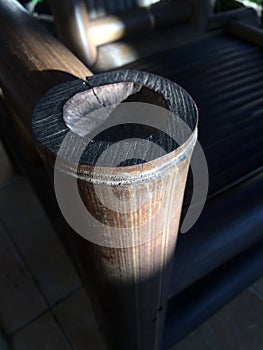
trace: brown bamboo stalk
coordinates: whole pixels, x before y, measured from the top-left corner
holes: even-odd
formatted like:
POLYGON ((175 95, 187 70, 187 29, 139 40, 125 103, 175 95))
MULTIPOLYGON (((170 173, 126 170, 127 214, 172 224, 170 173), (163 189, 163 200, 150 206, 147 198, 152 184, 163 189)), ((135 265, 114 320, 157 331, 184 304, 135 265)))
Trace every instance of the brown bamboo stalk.
POLYGON ((0 85, 3 92, 4 101, 14 125, 18 132, 20 142, 26 150, 25 156, 29 164, 40 165, 39 157, 35 150, 32 139, 31 126, 31 117, 33 109, 41 96, 49 89, 53 86, 62 82, 74 79, 77 77, 82 78, 92 74, 76 57, 57 40, 48 33, 35 19, 30 16, 16 0, 0 0, 0 85))
POLYGON ((96 46, 94 45, 93 38, 89 30, 90 24, 86 4, 84 0, 50 0, 51 10, 52 8, 52 13, 55 19, 56 26, 60 37, 63 43, 73 52, 74 52, 79 59, 90 67, 96 62, 97 54, 96 46))
POLYGON ((197 116, 194 104, 190 97, 177 85, 163 78, 146 73, 133 71, 116 71, 93 76, 85 82, 79 80, 61 85, 49 91, 35 109, 33 117, 33 129, 38 142, 39 151, 48 169, 52 172, 55 165, 55 188, 62 212, 77 233, 70 235, 71 243, 82 280, 90 295, 97 319, 101 327, 108 349, 143 350, 160 350, 168 296, 168 288, 171 275, 172 259, 176 242, 185 185, 191 154, 195 143, 197 116), (142 160, 151 155, 150 160, 143 164, 130 155, 130 151, 139 148, 139 141, 130 143, 130 137, 148 140, 147 147, 143 148, 142 160), (98 157, 115 144, 118 148, 99 166, 98 157), (165 156, 157 156, 152 146, 157 143, 165 150, 165 156), (109 165, 106 161, 117 160, 120 153, 128 163, 117 162, 118 166, 109 165), (91 141, 87 147, 85 135, 93 124, 91 141), (180 140, 181 148, 168 136, 173 131, 180 140), (186 130, 179 122, 178 115, 191 127, 186 130), (125 146, 118 142, 124 138, 129 141, 125 146), (108 108, 113 102, 116 106, 109 112, 108 108), (153 120, 155 128, 144 126, 148 123, 151 127, 153 120), (110 206, 116 202, 117 206, 113 210, 110 206), (150 110, 145 109, 145 102, 150 110), (138 121, 144 121, 142 126, 138 121), (87 220, 81 221, 87 215, 87 220), (93 117, 94 109, 97 114, 93 117))
POLYGON ((87 76, 92 74, 89 69, 82 64, 74 55, 44 29, 36 20, 32 18, 16 0, 0 0, 0 83, 7 105, 12 108, 28 132, 31 128, 31 117, 33 108, 41 96, 49 89, 53 86, 64 81, 72 80, 78 77, 83 79, 87 76))
MULTIPOLYGON (((148 238, 140 243, 141 236, 132 236, 136 243, 129 245, 122 236, 124 247, 118 247, 120 238, 117 234, 109 238, 110 245, 97 243, 83 238, 76 233, 70 234, 71 246, 83 281, 90 293, 97 316, 110 349, 158 349, 160 344, 167 299, 167 287, 169 283, 172 256, 175 245, 185 181, 195 133, 186 142, 188 153, 178 149, 170 152, 164 157, 142 165, 115 168, 114 182, 105 181, 110 170, 106 167, 106 172, 98 182, 104 196, 114 186, 116 196, 124 199, 131 196, 139 199, 142 194, 151 195, 146 201, 143 209, 133 213, 128 211, 125 215, 109 211, 102 207, 94 194, 94 183, 88 178, 89 170, 96 178, 98 169, 87 162, 80 165, 79 187, 83 201, 92 214, 100 220, 108 220, 117 233, 119 224, 125 221, 136 227, 151 217, 159 220, 142 234, 148 238), (178 205, 173 211, 173 198, 178 205), (169 225, 164 224, 170 216, 169 225), (178 180, 181 184, 176 187, 178 180)), ((20 122, 31 137, 31 111, 44 92, 59 82, 68 81, 78 77, 83 78, 92 73, 82 64, 62 45, 44 31, 21 7, 16 1, 0 0, 0 46, 1 50, 0 63, 1 86, 3 90, 6 103, 13 108, 20 122)), ((56 158, 55 139, 59 139, 61 133, 56 133, 56 118, 51 115, 58 106, 63 107, 62 99, 70 92, 66 100, 80 90, 115 82, 121 82, 139 77, 138 73, 112 73, 113 75, 95 77, 86 84, 82 81, 68 83, 49 93, 56 98, 48 100, 51 114, 44 112, 44 124, 38 123, 40 142, 50 140, 48 145, 44 143, 40 148, 40 153, 52 172, 52 164, 56 158), (40 139, 47 132, 51 132, 51 138, 40 139), (59 90, 62 95, 55 95, 59 90)), ((180 89, 176 86, 161 79, 144 74, 141 84, 157 92, 147 100, 144 93, 142 100, 150 102, 164 100, 169 109, 174 109, 180 89), (160 94, 167 97, 156 96, 160 94)), ((192 123, 191 127, 195 131, 196 123, 195 113, 189 109, 188 118, 192 123)), ((70 171, 65 173, 62 166, 61 177, 67 180, 73 180, 70 171)), ((93 236, 97 237, 102 233, 94 229, 93 236)), ((66 165, 71 164, 71 159, 66 157, 66 165)), ((58 126, 65 125, 61 118, 58 126)), ((43 108, 43 100, 38 107, 43 108)), ((73 148, 79 144, 74 142, 73 148)))

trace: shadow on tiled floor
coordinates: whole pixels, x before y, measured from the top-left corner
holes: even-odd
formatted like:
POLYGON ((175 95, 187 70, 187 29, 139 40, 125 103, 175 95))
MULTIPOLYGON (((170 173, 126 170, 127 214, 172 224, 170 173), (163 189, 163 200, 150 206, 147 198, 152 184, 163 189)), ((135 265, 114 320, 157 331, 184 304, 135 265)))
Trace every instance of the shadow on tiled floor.
MULTIPOLYGON (((2 147, 0 147, 0 294, 0 325, 6 340, 12 350, 105 350, 94 319, 88 297, 81 284, 65 252, 57 238, 31 188, 25 179, 14 174, 2 147)), ((173 350, 263 350, 263 279, 262 279, 212 317, 176 346, 173 350)), ((7 350, 5 342, 0 336, 0 350, 7 350)))
POLYGON ((173 349, 176 350, 219 350, 223 349, 230 350, 261 350, 263 347, 263 302, 249 289, 243 293, 217 313, 193 332, 173 349))

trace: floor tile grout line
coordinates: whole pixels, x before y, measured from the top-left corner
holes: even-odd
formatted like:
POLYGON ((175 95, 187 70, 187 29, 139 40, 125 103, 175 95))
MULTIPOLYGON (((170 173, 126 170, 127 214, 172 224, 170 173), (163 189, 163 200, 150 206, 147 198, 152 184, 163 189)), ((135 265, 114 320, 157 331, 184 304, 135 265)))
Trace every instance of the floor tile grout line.
POLYGON ((72 350, 77 350, 73 344, 73 343, 70 338, 67 334, 64 328, 60 323, 58 318, 53 311, 54 310, 50 310, 50 312, 53 318, 57 324, 58 327, 64 336, 66 340, 67 341, 69 346, 71 349, 72 350))
POLYGON ((80 291, 83 287, 82 285, 81 285, 77 287, 73 290, 68 293, 63 297, 51 305, 50 305, 48 309, 53 309, 66 301, 70 298, 75 294, 80 291))
POLYGON ((47 297, 46 297, 39 284, 30 268, 27 263, 23 255, 20 251, 18 246, 6 227, 1 218, 0 219, 0 223, 2 227, 6 237, 8 238, 10 242, 13 246, 16 252, 16 253, 20 260, 23 264, 26 270, 31 278, 44 302, 45 303, 47 308, 45 311, 49 311, 56 322, 58 326, 58 327, 64 336, 68 343, 71 349, 71 350, 75 350, 75 348, 71 340, 67 335, 61 324, 58 321, 51 307, 47 297))
POLYGON ((260 300, 261 301, 263 302, 263 295, 253 286, 251 286, 250 289, 251 292, 257 296, 260 300))
POLYGON ((75 294, 79 292, 83 287, 81 286, 76 288, 71 292, 69 293, 64 297, 57 302, 48 307, 37 315, 21 326, 16 329, 12 331, 7 333, 7 337, 11 337, 12 336, 16 333, 22 330, 35 321, 41 317, 45 314, 49 312, 53 313, 52 312, 54 308, 65 302, 75 294))
POLYGON ((13 238, 9 231, 5 225, 2 219, 0 217, 0 224, 6 237, 12 245, 17 256, 20 261, 24 265, 25 269, 28 273, 30 277, 35 285, 41 296, 46 305, 47 310, 48 309, 49 303, 45 295, 43 295, 43 293, 40 287, 38 282, 32 272, 26 261, 17 244, 13 238))
POLYGON ((13 337, 15 334, 21 331, 26 328, 26 327, 30 325, 37 320, 42 317, 50 311, 47 309, 45 309, 45 310, 41 312, 35 316, 27 322, 21 326, 18 327, 14 330, 10 332, 7 332, 6 335, 9 338, 13 337))

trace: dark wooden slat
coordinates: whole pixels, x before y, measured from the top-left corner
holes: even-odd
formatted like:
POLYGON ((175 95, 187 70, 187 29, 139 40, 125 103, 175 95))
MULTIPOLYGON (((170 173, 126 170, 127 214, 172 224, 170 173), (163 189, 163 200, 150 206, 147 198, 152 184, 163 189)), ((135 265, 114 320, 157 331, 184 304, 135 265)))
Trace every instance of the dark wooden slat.
POLYGON ((261 91, 263 87, 262 78, 262 69, 263 53, 261 49, 220 33, 217 37, 207 39, 169 51, 166 55, 157 55, 149 59, 149 65, 145 59, 135 62, 130 66, 157 72, 177 82, 187 90, 198 103, 200 114, 200 126, 199 130, 200 140, 207 156, 210 178, 210 196, 214 192, 222 191, 238 181, 239 176, 242 177, 260 167, 262 163, 262 146, 261 141, 262 125, 260 117, 263 106, 261 91), (246 150, 240 145, 246 142, 246 150))
POLYGON ((208 84, 200 86, 198 89, 199 93, 199 101, 206 100, 209 102, 211 97, 213 99, 215 95, 226 94, 232 91, 238 91, 240 86, 250 86, 251 83, 258 81, 262 74, 262 70, 260 66, 254 63, 249 66, 246 63, 245 69, 239 69, 236 71, 232 70, 230 74, 223 79, 217 76, 217 79, 213 79, 213 81, 208 82, 208 84))

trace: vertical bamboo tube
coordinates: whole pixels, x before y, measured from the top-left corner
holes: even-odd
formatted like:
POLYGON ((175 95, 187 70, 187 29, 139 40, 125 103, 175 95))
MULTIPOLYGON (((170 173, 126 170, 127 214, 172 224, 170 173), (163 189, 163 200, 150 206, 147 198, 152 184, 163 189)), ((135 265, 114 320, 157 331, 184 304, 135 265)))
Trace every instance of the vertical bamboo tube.
POLYGON ((191 17, 191 21, 194 26, 200 29, 205 29, 207 25, 209 16, 213 15, 216 0, 190 0, 191 3, 193 7, 193 13, 191 17))
POLYGON ((78 60, 70 51, 51 35, 31 16, 26 11, 16 0, 0 0, 0 47, 1 51, 0 60, 0 82, 5 100, 18 116, 28 133, 31 128, 31 117, 33 108, 42 95, 53 86, 63 82, 77 78, 83 79, 87 76, 92 74, 87 67, 78 60))
POLYGON ((61 85, 49 91, 38 104, 33 115, 33 129, 36 136, 40 153, 48 169, 52 170, 56 160, 55 171, 55 188, 62 213, 77 233, 73 234, 70 239, 82 280, 90 295, 98 321, 109 349, 141 350, 160 349, 168 295, 172 258, 175 248, 184 190, 190 159, 197 137, 197 113, 194 103, 188 94, 176 84, 163 78, 148 73, 133 71, 116 71, 92 76, 85 82, 78 80, 61 85), (101 156, 113 148, 114 150, 100 163, 101 156), (144 142, 140 154, 132 151, 140 148, 140 141, 144 142))
POLYGON ((95 63, 97 56, 97 50, 92 37, 90 34, 90 26, 87 8, 87 5, 84 0, 50 0, 51 9, 54 16, 57 29, 60 37, 62 41, 79 59, 90 67, 95 63))

